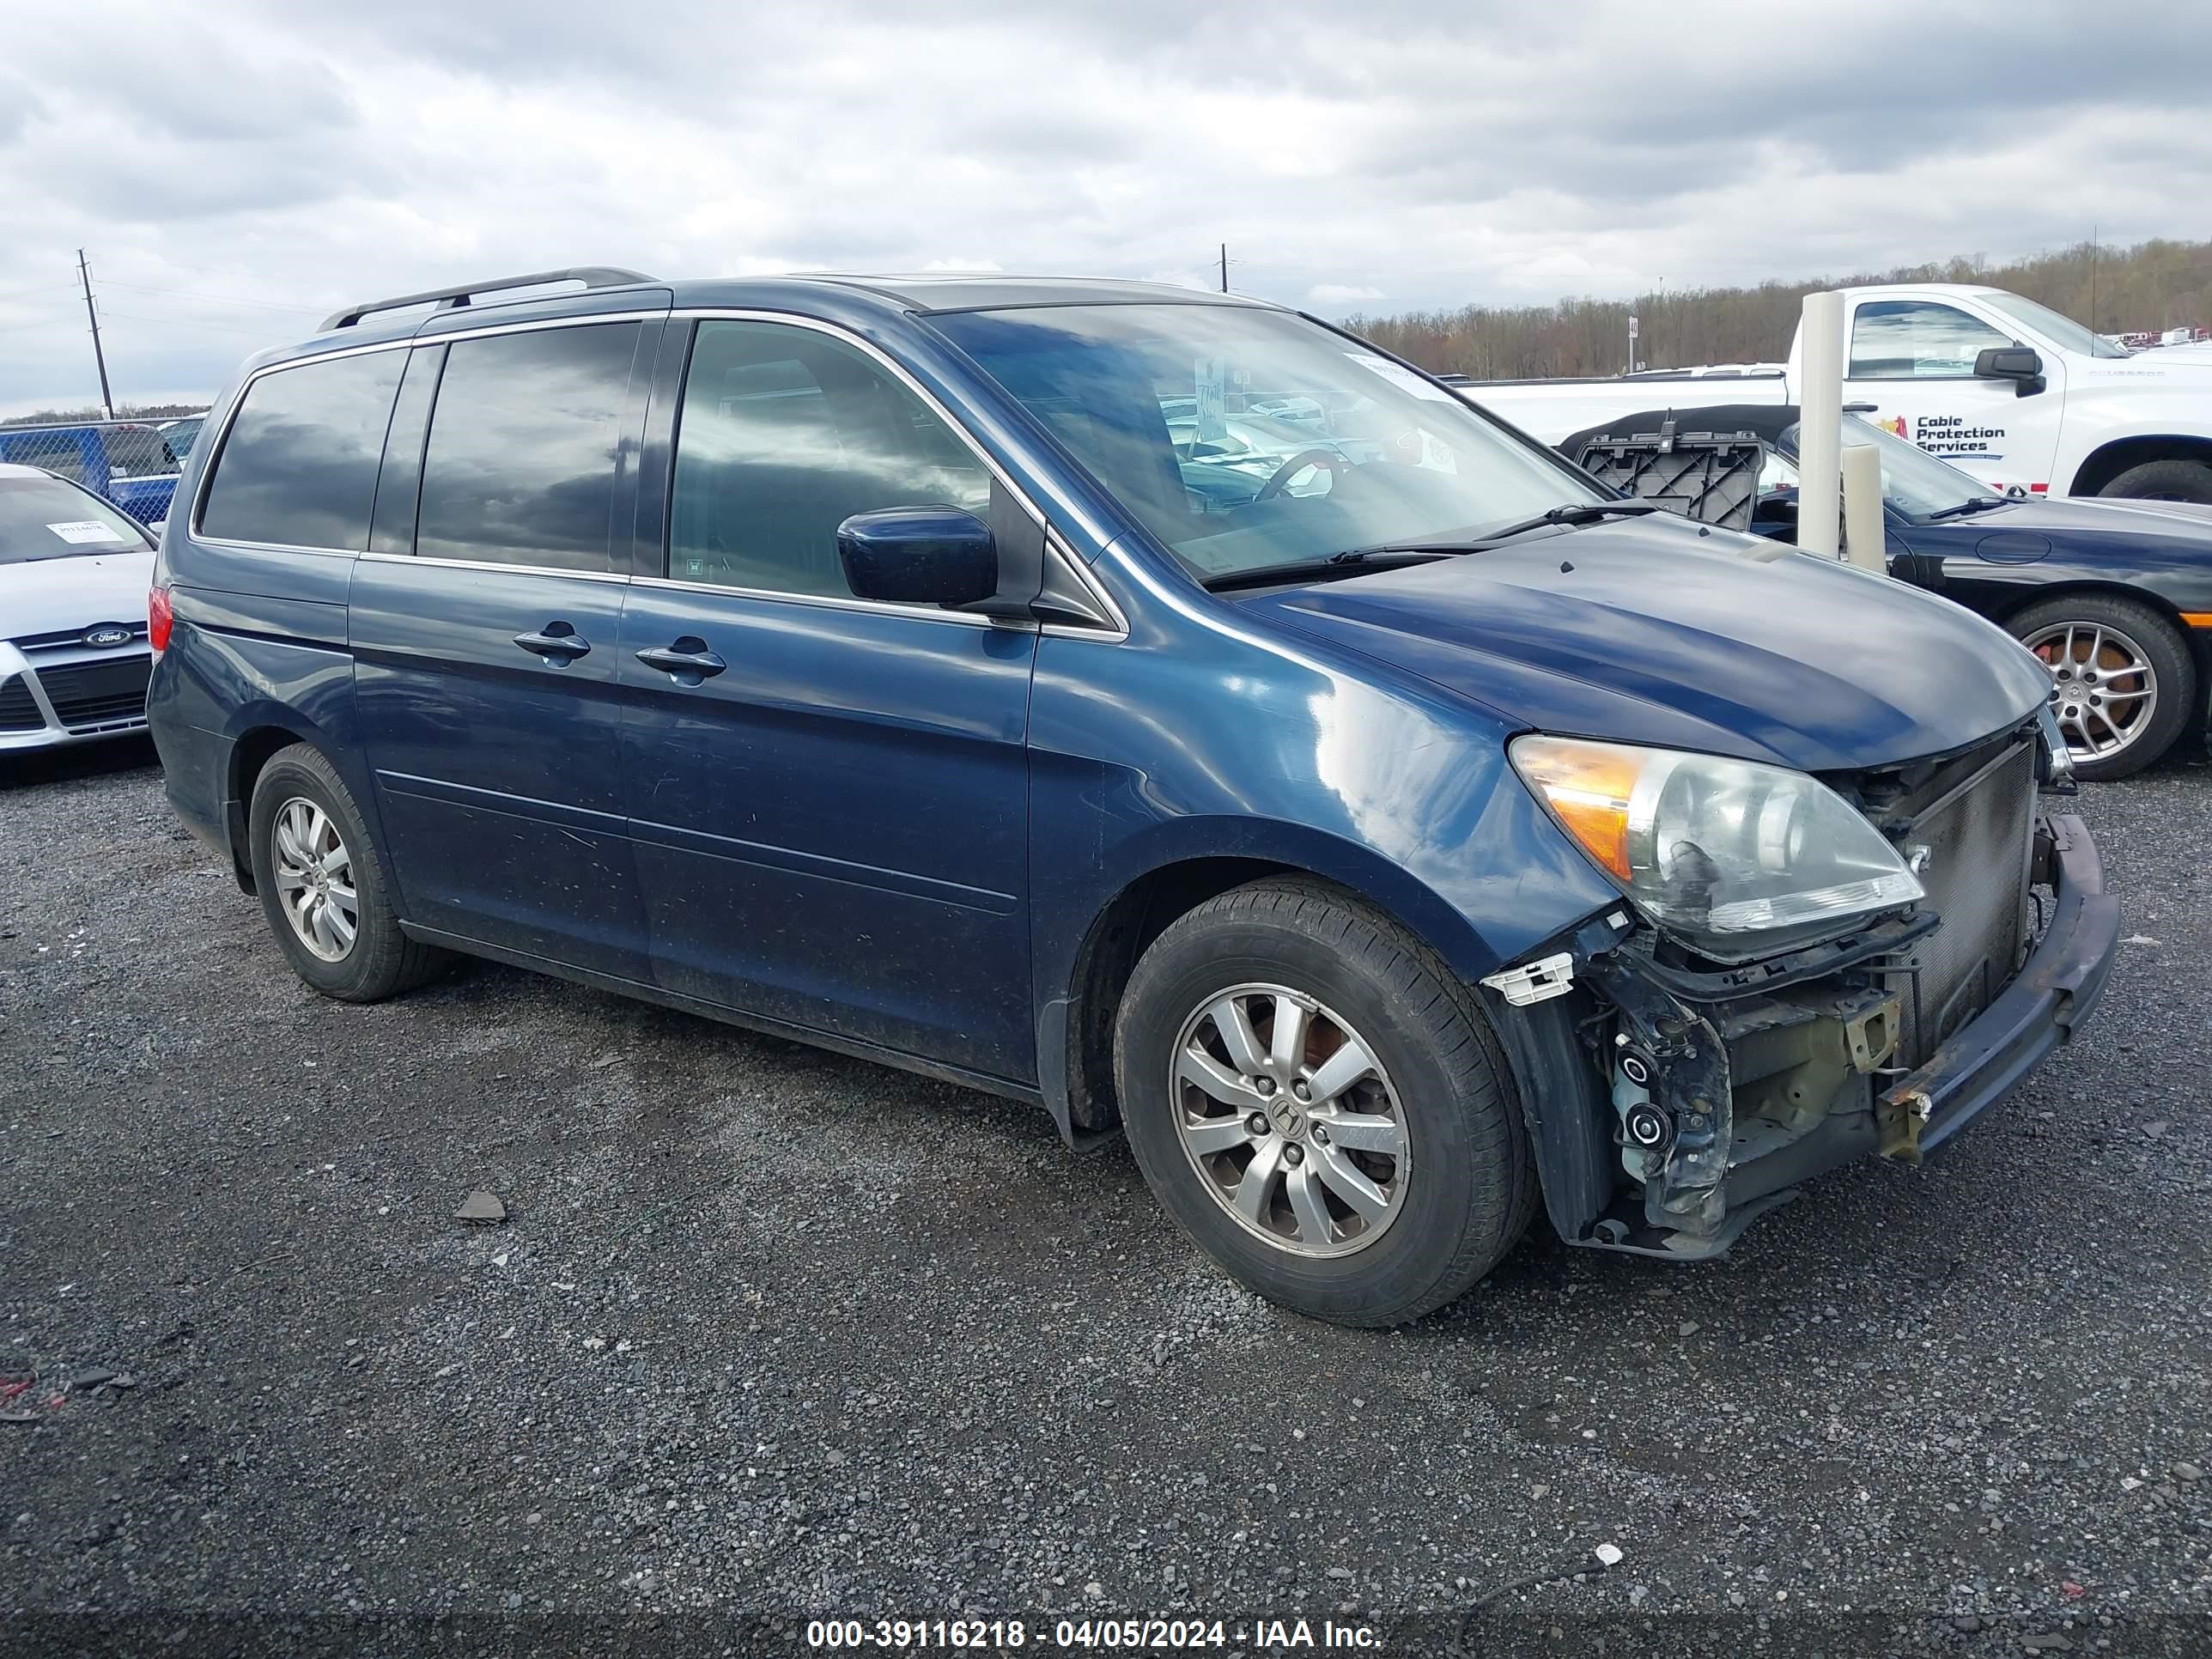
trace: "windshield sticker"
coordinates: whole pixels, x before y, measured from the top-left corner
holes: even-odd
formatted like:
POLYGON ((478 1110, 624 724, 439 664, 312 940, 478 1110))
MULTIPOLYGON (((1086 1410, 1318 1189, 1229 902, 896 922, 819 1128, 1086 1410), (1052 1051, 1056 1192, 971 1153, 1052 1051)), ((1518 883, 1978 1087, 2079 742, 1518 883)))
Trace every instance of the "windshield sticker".
POLYGON ((127 539, 111 527, 97 521, 71 521, 60 523, 49 523, 46 527, 63 540, 73 544, 112 543, 127 539))
POLYGON ((1194 405, 1196 435, 1200 441, 1218 443, 1229 435, 1225 419, 1228 371, 1227 361, 1220 357, 1200 357, 1194 361, 1194 405))
POLYGON ((1415 397, 1428 401, 1449 404, 1456 401, 1453 394, 1440 386, 1432 384, 1405 368, 1371 353, 1353 351, 1344 354, 1348 359, 1415 397))

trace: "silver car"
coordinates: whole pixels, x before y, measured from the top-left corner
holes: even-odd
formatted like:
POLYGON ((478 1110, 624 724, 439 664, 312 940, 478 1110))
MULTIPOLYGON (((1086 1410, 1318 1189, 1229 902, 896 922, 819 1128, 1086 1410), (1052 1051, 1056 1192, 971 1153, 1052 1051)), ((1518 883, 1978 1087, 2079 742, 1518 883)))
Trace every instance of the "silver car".
POLYGON ((121 510, 82 488, 36 467, 0 463, 0 754, 88 741, 143 731, 149 666, 147 611, 155 550, 146 531, 121 510))

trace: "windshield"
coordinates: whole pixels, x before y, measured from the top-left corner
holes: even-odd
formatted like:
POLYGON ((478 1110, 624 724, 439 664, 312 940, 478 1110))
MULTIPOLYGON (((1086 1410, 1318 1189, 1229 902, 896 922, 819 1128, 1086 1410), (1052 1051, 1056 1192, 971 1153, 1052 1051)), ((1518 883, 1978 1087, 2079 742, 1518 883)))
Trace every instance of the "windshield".
POLYGON ((2061 349, 2099 358, 2124 358, 2132 353, 2071 319, 2040 304, 2007 292, 1991 290, 1979 296, 1990 307, 2042 333, 2061 349))
MULTIPOLYGON (((1884 499, 1914 518, 1923 518, 1977 499, 1993 499, 1990 489, 1974 477, 1943 462, 1893 431, 1847 414, 1841 423, 1842 442, 1845 447, 1873 447, 1879 453, 1884 499)), ((1793 463, 1798 455, 1800 426, 1792 423, 1782 434, 1782 442, 1793 463)))
POLYGON ((1352 549, 1469 537, 1558 507, 1607 501, 1576 472, 1504 434, 1446 390, 1322 327, 1283 312, 1229 305, 1165 303, 1034 307, 940 315, 932 320, 1028 410, 1201 580, 1317 560, 1352 549))
POLYGON ((94 495, 58 480, 43 477, 0 477, 0 565, 151 548, 143 532, 124 514, 94 495))

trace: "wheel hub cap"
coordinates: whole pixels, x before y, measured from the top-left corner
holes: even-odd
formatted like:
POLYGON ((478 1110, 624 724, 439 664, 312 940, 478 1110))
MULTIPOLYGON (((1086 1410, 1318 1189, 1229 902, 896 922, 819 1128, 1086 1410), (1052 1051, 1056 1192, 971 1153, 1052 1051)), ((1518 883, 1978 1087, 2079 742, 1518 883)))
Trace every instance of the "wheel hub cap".
POLYGON ((2052 707, 2069 751, 2077 761, 2108 758, 2132 746, 2150 727, 2158 707, 2160 687, 2146 652, 2134 638, 2108 624, 2085 623, 2058 623, 2030 635, 2022 643, 2045 663, 2053 679, 2052 707))
POLYGON ((1343 1255, 1372 1244, 1402 1212, 1413 1155, 1407 1118, 1389 1079, 1364 1040, 1331 1008, 1292 987, 1249 983, 1215 995, 1193 1011, 1182 1026, 1170 1081, 1176 1121, 1184 1152, 1205 1189, 1243 1229, 1286 1253, 1307 1256, 1343 1255))
POLYGON ((349 851, 334 822, 319 805, 305 798, 292 798, 278 807, 272 830, 272 860, 277 896, 287 920, 301 943, 317 957, 330 963, 343 960, 351 951, 358 931, 358 902, 349 851))

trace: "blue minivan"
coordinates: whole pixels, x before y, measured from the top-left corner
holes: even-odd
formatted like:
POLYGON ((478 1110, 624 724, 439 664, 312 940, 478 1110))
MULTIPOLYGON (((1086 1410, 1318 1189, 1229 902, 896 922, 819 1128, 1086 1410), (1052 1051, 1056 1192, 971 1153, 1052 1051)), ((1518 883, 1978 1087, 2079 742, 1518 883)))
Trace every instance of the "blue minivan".
POLYGON ((246 366, 191 456, 154 579, 150 717, 174 808, 230 862, 296 973, 328 996, 368 1002, 423 982, 455 952, 525 966, 1042 1104, 1073 1146, 1123 1131, 1163 1207, 1231 1274, 1286 1306, 1349 1324, 1401 1322, 1456 1297, 1513 1246, 1539 1208, 1571 1244, 1691 1260, 1712 1255, 1813 1175, 1862 1155, 1917 1161, 1989 1107, 2089 1014, 2110 971, 2118 916, 2081 822, 2043 813, 2038 786, 2068 787, 2042 665, 1991 624, 1905 586, 1628 501, 1408 366, 1316 319, 1256 301, 1123 282, 826 277, 668 283, 597 267, 370 303, 246 366), (1301 410, 1312 441, 1260 468, 1221 464, 1236 428, 1301 410))

